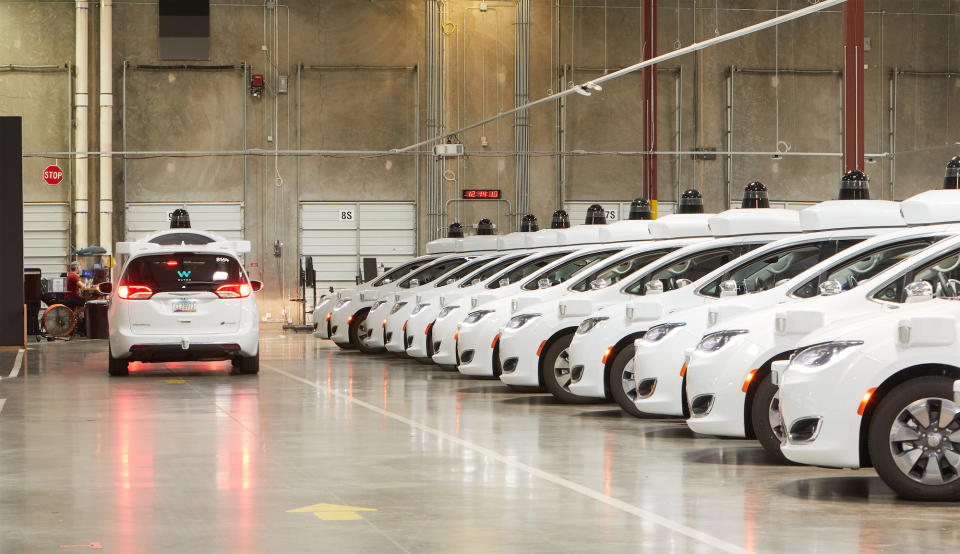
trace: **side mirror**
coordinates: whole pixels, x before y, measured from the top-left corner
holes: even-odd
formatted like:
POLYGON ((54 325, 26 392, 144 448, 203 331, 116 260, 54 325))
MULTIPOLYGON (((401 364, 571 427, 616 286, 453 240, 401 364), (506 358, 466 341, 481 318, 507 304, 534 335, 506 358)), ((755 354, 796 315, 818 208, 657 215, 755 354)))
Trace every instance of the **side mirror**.
POLYGON ((726 297, 737 296, 738 290, 737 282, 731 279, 729 280, 725 280, 720 283, 720 297, 726 297))
POLYGON ((683 288, 693 283, 690 279, 680 278, 681 279, 676 279, 675 284, 677 288, 683 288))
POLYGON ((414 288, 419 286, 421 284, 420 283, 419 279, 414 278, 409 281, 409 284, 410 288, 414 288))
POLYGON ((931 284, 923 280, 910 283, 905 287, 906 297, 906 303, 912 303, 925 301, 931 299, 933 296, 933 288, 931 284))
POLYGON ((252 292, 258 292, 262 290, 263 288, 263 283, 260 281, 255 280, 251 280, 250 283, 252 292))
POLYGON ((608 279, 600 278, 602 279, 596 279, 590 282, 590 290, 598 290, 609 287, 613 283, 608 279))
POLYGON ((507 278, 501 278, 498 282, 498 283, 500 287, 504 287, 510 284, 510 280, 507 278))
POLYGON ((818 286, 819 295, 824 296, 830 296, 838 294, 843 292, 842 284, 836 280, 827 280, 818 286))
POLYGON ((542 278, 538 280, 537 284, 539 289, 545 289, 550 288, 551 285, 551 281, 547 278, 542 278))
POLYGON ((655 294, 662 294, 664 289, 663 284, 660 280, 656 280, 645 283, 645 292, 650 295, 655 294))
POLYGON ((110 294, 113 290, 113 286, 111 282, 104 282, 97 285, 97 288, 100 293, 106 294, 110 294))

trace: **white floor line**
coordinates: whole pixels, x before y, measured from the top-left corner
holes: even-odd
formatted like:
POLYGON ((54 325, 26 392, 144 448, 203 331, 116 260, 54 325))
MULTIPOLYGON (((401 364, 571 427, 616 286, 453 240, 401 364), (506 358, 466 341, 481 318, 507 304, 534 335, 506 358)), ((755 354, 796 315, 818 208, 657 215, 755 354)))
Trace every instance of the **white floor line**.
POLYGON ((722 551, 739 553, 748 552, 747 550, 684 524, 612 497, 569 480, 565 478, 518 461, 491 449, 479 445, 381 408, 343 393, 279 369, 261 363, 266 368, 341 399, 412 427, 439 438, 459 445, 502 463, 563 487, 645 520, 656 524, 722 551))
POLYGON ((7 399, 0 399, 0 412, 2 412, 2 410, 5 404, 6 400, 7 399))
POLYGON ((20 371, 25 351, 24 349, 19 349, 13 367, 9 375, 10 379, 11 378, 17 377, 20 371))

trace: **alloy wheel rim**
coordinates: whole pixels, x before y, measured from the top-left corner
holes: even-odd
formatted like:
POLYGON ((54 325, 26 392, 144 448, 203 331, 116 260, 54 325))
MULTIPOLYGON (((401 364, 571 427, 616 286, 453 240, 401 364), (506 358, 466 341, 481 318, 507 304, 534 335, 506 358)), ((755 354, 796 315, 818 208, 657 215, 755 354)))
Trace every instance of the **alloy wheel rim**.
POLYGON ((925 485, 943 485, 960 479, 960 408, 954 403, 942 398, 924 398, 915 401, 903 408, 893 422, 889 435, 889 445, 893 459, 898 469, 912 480, 925 485))
POLYGON ((637 399, 636 383, 635 361, 631 358, 624 367, 623 371, 621 373, 621 384, 623 392, 630 400, 635 402, 637 399))
POLYGON ((554 364, 554 377, 558 385, 565 391, 569 391, 572 376, 571 374, 569 354, 568 350, 564 349, 558 356, 556 361, 554 364))
POLYGON ((768 421, 771 429, 777 439, 782 440, 784 436, 784 432, 782 420, 779 413, 780 393, 778 389, 772 398, 768 410, 768 421))

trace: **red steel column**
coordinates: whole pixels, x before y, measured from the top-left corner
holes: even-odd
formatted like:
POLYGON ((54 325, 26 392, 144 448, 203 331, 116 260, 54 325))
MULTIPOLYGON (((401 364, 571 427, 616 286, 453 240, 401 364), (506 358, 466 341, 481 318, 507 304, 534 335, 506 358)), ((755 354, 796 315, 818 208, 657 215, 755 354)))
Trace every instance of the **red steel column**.
POLYGON ((864 120, 864 0, 847 0, 842 8, 843 20, 844 82, 843 113, 843 171, 855 169, 864 170, 865 142, 864 120))
MULTIPOLYGON (((656 125, 657 121, 657 74, 655 65, 642 68, 643 104, 642 112, 643 140, 643 151, 648 152, 657 151, 656 125)), ((643 0, 642 12, 643 24, 643 59, 647 60, 657 56, 657 0, 643 0)), ((652 206, 657 199, 657 155, 647 154, 643 158, 643 194, 650 201, 652 206)))

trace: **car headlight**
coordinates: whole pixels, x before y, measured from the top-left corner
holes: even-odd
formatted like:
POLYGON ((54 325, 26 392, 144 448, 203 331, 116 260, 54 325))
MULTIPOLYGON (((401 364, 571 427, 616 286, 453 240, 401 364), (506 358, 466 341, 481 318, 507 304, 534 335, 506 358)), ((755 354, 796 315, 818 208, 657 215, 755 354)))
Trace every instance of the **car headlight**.
POLYGON ((442 309, 440 311, 438 315, 438 319, 444 318, 460 307, 456 305, 452 305, 450 306, 446 306, 442 309))
POLYGON ((345 306, 350 303, 351 300, 349 298, 347 299, 343 299, 338 301, 336 305, 335 310, 339 310, 345 306))
POLYGON ((411 314, 412 315, 416 315, 421 311, 427 307, 430 306, 430 303, 421 303, 416 305, 411 314))
POLYGON ((600 316, 602 317, 594 317, 588 318, 582 321, 578 327, 576 333, 582 335, 589 333, 594 327, 601 322, 610 319, 607 317, 600 316))
POLYGON ((663 339, 675 329, 687 325, 683 322, 677 322, 673 323, 668 323, 654 326, 650 328, 644 336, 644 340, 647 342, 657 342, 663 339))
POLYGON ((709 334, 703 337, 697 347, 697 351, 711 353, 716 352, 723 348, 735 337, 743 334, 747 334, 748 330, 725 330, 709 334))
POLYGON ((390 315, 391 314, 392 315, 396 313, 406 305, 407 305, 407 302, 397 302, 391 309, 390 315))
POLYGON ((851 348, 862 345, 863 340, 851 340, 847 341, 836 341, 809 347, 801 351, 793 357, 790 365, 794 365, 818 369, 835 362, 843 358, 849 353, 851 348))
POLYGON ((475 323, 479 321, 488 314, 493 312, 493 310, 477 310, 468 314, 468 316, 464 319, 464 323, 471 324, 475 323))
POLYGON ((385 300, 377 300, 377 301, 373 306, 370 311, 375 311, 379 308, 386 304, 388 302, 385 300))
POLYGON ((524 326, 528 322, 532 320, 541 316, 541 314, 537 313, 530 314, 523 314, 516 316, 512 317, 507 324, 505 328, 512 329, 518 329, 524 326))

